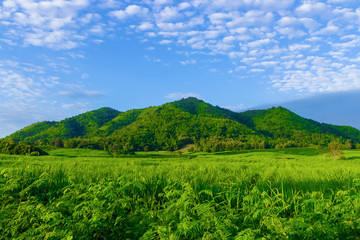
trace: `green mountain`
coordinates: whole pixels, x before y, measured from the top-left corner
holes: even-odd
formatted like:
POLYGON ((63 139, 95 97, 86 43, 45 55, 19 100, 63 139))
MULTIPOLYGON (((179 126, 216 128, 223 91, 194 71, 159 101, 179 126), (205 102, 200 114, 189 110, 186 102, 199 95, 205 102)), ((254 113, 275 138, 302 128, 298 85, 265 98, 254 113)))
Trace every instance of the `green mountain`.
POLYGON ((109 108, 103 108, 88 112, 63 120, 59 122, 50 122, 46 121, 38 123, 33 124, 23 129, 16 132, 8 137, 6 138, 11 138, 17 141, 21 141, 29 144, 33 144, 37 141, 44 142, 50 141, 58 138, 63 139, 68 139, 80 137, 86 138, 91 137, 95 137, 97 132, 99 128, 119 115, 119 111, 109 108))
POLYGON ((330 125, 303 118, 284 108, 280 107, 263 110, 255 110, 238 113, 217 106, 213 106, 201 100, 192 97, 158 106, 120 112, 110 108, 103 108, 72 117, 59 122, 42 122, 33 124, 6 137, 22 143, 40 145, 65 145, 65 147, 86 147, 106 149, 111 151, 158 150, 178 150, 189 144, 193 144, 198 150, 207 151, 236 150, 242 149, 326 145, 334 139, 344 142, 349 138, 353 143, 360 142, 360 131, 352 127, 330 125))
POLYGON ((331 139, 338 138, 339 140, 346 139, 350 139, 356 142, 360 142, 360 131, 354 128, 346 126, 339 126, 317 122, 313 120, 300 117, 300 116, 282 107, 275 107, 265 110, 257 110, 247 111, 239 114, 248 119, 245 124, 251 127, 267 136, 271 137, 272 139, 276 139, 276 142, 292 141, 292 145, 305 145, 308 143, 319 145, 327 144, 331 139), (283 141, 279 141, 280 138, 283 141))

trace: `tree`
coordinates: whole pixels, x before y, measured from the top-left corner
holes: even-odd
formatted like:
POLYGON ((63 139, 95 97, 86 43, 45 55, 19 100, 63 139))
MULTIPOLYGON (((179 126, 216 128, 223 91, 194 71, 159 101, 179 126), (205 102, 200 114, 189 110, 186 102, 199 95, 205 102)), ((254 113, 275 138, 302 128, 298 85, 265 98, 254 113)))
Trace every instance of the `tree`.
POLYGON ((128 142, 124 144, 123 147, 122 153, 127 154, 134 154, 135 152, 135 150, 134 146, 130 143, 128 142))
POLYGON ((58 148, 63 148, 64 147, 62 139, 58 138, 56 140, 55 138, 54 146, 58 148))
POLYGON ((195 150, 193 146, 191 146, 188 150, 188 152, 195 152, 195 150))
POLYGON ((345 158, 343 154, 342 147, 342 146, 339 142, 335 141, 333 141, 328 144, 329 152, 329 156, 332 156, 335 161, 337 156, 339 159, 343 159, 345 158))
POLYGON ((76 148, 78 145, 79 141, 74 139, 70 139, 64 142, 64 146, 67 148, 76 148))
POLYGON ((350 139, 348 139, 345 144, 345 148, 349 150, 353 148, 352 143, 350 139))

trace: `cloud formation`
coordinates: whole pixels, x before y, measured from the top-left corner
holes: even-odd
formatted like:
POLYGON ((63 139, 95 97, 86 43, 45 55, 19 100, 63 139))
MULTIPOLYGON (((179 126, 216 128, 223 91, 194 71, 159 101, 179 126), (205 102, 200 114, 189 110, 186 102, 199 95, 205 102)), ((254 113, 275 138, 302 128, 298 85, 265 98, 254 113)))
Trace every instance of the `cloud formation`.
MULTIPOLYGON (((83 12, 84 9, 88 9, 90 5, 90 0, 76 0, 72 1, 64 0, 41 1, 31 0, 4 0, 0 6, 0 24, 3 29, 3 34, 13 45, 30 45, 44 47, 42 46, 58 49, 70 49, 78 46, 80 40, 84 39, 92 31, 86 28, 90 23, 94 23, 102 17, 97 13, 83 12)), ((93 29, 93 34, 98 33, 93 29)))
MULTIPOLYGON (((146 48, 154 50, 143 55, 147 61, 165 63, 157 53, 158 49, 166 49, 180 55, 175 63, 184 68, 200 66, 206 72, 216 72, 224 75, 229 74, 253 81, 262 80, 262 87, 282 92, 299 93, 304 95, 360 89, 360 7, 357 0, 304 0, 300 1, 288 0, 186 0, 182 1, 160 0, 115 1, 111 0, 2 0, 0 4, 0 50, 18 48, 50 49, 54 53, 66 53, 73 59, 85 59, 84 55, 76 51, 89 45, 106 43, 107 39, 126 38, 148 44, 146 48), (229 59, 226 63, 208 64, 210 59, 229 59)), ((72 66, 69 62, 51 58, 43 65, 26 62, 11 57, 0 59, 0 97, 3 103, 20 102, 32 103, 49 101, 47 93, 56 86, 56 95, 64 101, 56 103, 66 109, 88 106, 88 99, 101 97, 101 92, 88 90, 84 87, 74 88, 66 87, 61 74, 73 74, 80 71, 79 78, 85 81, 90 80, 87 74, 72 66), (74 98, 77 103, 71 103, 74 98)), ((175 92, 167 95, 170 100, 189 96, 202 97, 190 91, 190 93, 175 92)))
MULTIPOLYGON (((253 73, 266 72, 269 85, 281 91, 319 92, 345 90, 359 87, 358 81, 359 57, 356 50, 360 44, 359 26, 360 22, 360 7, 352 0, 307 1, 279 0, 243 0, 235 1, 225 0, 213 1, 191 0, 182 2, 167 0, 148 1, 144 0, 128 3, 119 3, 112 1, 96 1, 82 0, 39 0, 4 0, 0 6, 0 24, 5 31, 1 34, 2 42, 14 45, 24 45, 43 46, 56 49, 69 49, 77 47, 92 35, 101 35, 114 31, 116 25, 123 27, 126 33, 134 32, 147 41, 151 41, 156 45, 175 45, 184 49, 188 53, 229 56, 233 63, 233 68, 227 71, 234 74, 247 74, 251 77, 253 73), (326 67, 321 66, 320 61, 326 63, 326 67)), ((10 72, 2 72, 3 79, 16 79, 12 84, 21 85, 25 78, 10 72)), ((191 59, 180 62, 184 65, 196 62, 195 56, 191 59)))
MULTIPOLYGON (((228 71, 233 74, 241 74, 251 76, 262 72, 270 87, 283 91, 293 91, 307 93, 341 91, 360 87, 359 82, 359 56, 356 50, 359 46, 359 38, 360 8, 352 1, 300 1, 286 0, 282 1, 272 0, 262 1, 252 0, 230 1, 226 0, 216 1, 207 1, 193 0, 180 3, 173 1, 138 2, 136 13, 142 13, 137 22, 134 18, 130 24, 137 25, 137 29, 143 31, 151 31, 151 39, 143 34, 143 38, 158 44, 173 44, 188 50, 187 53, 228 56, 233 61, 233 68, 228 71)), ((180 62, 184 65, 196 62, 196 57, 180 62)), ((125 22, 117 22, 123 26, 125 22)))
POLYGON ((78 91, 60 91, 58 94, 61 96, 66 97, 70 99, 83 99, 98 98, 103 96, 104 94, 98 91, 77 90, 78 91))
POLYGON ((92 105, 86 101, 92 99, 97 99, 103 96, 102 92, 86 90, 86 86, 81 86, 73 83, 69 84, 56 74, 58 69, 51 64, 47 67, 43 65, 41 66, 26 62, 11 60, 0 59, 0 137, 3 137, 25 126, 38 121, 49 120, 59 120, 68 116, 69 112, 58 110, 62 108, 65 110, 73 110, 77 111, 87 109, 92 105), (56 90, 54 89, 64 89, 58 94, 53 94, 56 90))

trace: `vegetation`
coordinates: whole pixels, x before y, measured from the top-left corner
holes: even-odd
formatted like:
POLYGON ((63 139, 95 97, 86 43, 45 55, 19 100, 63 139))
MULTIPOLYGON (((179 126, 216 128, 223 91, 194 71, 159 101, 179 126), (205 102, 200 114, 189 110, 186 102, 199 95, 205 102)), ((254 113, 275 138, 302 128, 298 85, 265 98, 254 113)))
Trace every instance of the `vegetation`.
POLYGON ((47 155, 47 153, 41 149, 37 147, 30 145, 22 144, 18 144, 13 141, 9 140, 1 141, 0 142, 0 152, 1 154, 20 155, 39 156, 43 155, 47 155))
POLYGON ((109 108, 102 108, 97 110, 88 112, 74 117, 68 118, 62 121, 58 122, 42 122, 31 125, 21 130, 16 132, 8 137, 18 142, 23 142, 31 144, 44 145, 50 145, 54 143, 55 139, 59 138, 64 140, 65 139, 70 139, 80 137, 92 137, 97 135, 97 130, 101 127, 106 123, 118 116, 120 112, 116 110, 109 108))
POLYGON ((188 98, 159 106, 121 112, 108 108, 99 109, 57 122, 41 122, 29 126, 0 141, 0 239, 241 239, 254 239, 263 237, 269 239, 360 239, 360 171, 358 167, 360 159, 360 151, 350 149, 360 149, 360 131, 355 128, 319 123, 299 116, 282 107, 238 113, 215 106, 194 98, 188 98), (12 156, 2 154, 23 155, 12 156))
POLYGON ((46 122, 36 123, 17 132, 5 138, 14 140, 18 143, 34 145, 46 148, 50 146, 72 148, 85 148, 111 151, 115 154, 132 153, 136 151, 155 151, 159 150, 176 151, 183 148, 189 144, 194 144, 194 150, 207 152, 276 148, 326 146, 334 140, 344 145, 348 140, 352 144, 346 144, 346 148, 356 146, 360 141, 360 131, 354 128, 320 123, 301 117, 282 107, 273 108, 266 110, 257 110, 238 113, 211 105, 195 98, 188 98, 159 106, 120 112, 110 108, 103 108, 57 122, 46 122))
POLYGON ((132 156, 113 157, 105 151, 78 149, 60 149, 49 151, 49 156, 35 157, 0 155, 0 239, 201 239, 255 239, 259 238, 272 239, 358 239, 360 234, 360 171, 358 167, 360 159, 360 150, 345 150, 346 160, 333 161, 319 149, 295 148, 236 152, 206 153, 184 153, 180 154, 159 152, 137 153, 132 156))
POLYGON ((329 156, 332 156, 335 161, 337 159, 335 158, 344 159, 345 159, 342 149, 342 147, 340 143, 336 141, 331 141, 333 142, 329 143, 328 148, 329 146, 329 156))

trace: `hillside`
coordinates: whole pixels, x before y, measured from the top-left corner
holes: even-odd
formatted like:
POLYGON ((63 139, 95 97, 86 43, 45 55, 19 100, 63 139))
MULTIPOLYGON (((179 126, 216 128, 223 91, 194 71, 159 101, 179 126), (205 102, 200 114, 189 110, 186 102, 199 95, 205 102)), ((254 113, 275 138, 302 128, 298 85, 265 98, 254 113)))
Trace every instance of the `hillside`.
POLYGON ((62 141, 66 147, 86 147, 104 149, 115 151, 177 150, 189 144, 193 144, 198 150, 207 151, 235 150, 244 149, 325 145, 335 138, 344 143, 346 139, 351 139, 353 143, 360 142, 360 131, 351 127, 330 125, 303 118, 284 108, 278 107, 265 110, 255 110, 238 113, 220 107, 214 106, 196 98, 191 97, 186 99, 168 103, 158 106, 120 112, 110 108, 103 108, 82 114, 57 122, 46 122, 36 123, 14 133, 6 138, 22 143, 40 145, 54 145, 56 139, 62 141))
POLYGON ((11 138, 17 141, 22 141, 27 143, 34 144, 38 140, 41 142, 45 142, 53 140, 57 138, 64 139, 69 139, 79 137, 92 137, 97 136, 98 130, 106 123, 118 116, 120 112, 116 110, 109 108, 100 108, 100 109, 88 112, 69 118, 63 120, 59 122, 42 122, 33 124, 23 129, 16 132, 8 137, 6 138, 11 138))
POLYGON ((354 128, 346 126, 339 126, 317 122, 313 120, 304 118, 282 107, 274 107, 266 110, 251 110, 239 114, 247 118, 246 124, 252 127, 256 130, 273 139, 277 139, 278 143, 280 138, 284 141, 292 141, 292 144, 298 144, 305 145, 306 143, 310 143, 318 145, 323 145, 328 143, 332 138, 349 139, 355 142, 360 142, 360 131, 354 128))
POLYGON ((233 138, 239 140, 248 139, 251 137, 257 138, 258 134, 253 130, 244 125, 234 120, 217 116, 212 116, 214 108, 210 105, 206 106, 208 109, 201 114, 195 114, 185 111, 176 104, 167 104, 157 107, 143 110, 138 116, 137 120, 123 128, 118 129, 108 136, 109 138, 121 143, 131 143, 137 149, 162 150, 176 150, 187 144, 194 143, 199 143, 199 139, 209 139, 206 141, 211 142, 209 138, 233 138))

